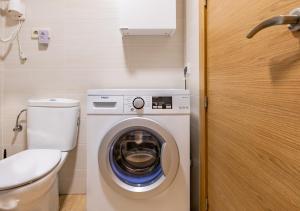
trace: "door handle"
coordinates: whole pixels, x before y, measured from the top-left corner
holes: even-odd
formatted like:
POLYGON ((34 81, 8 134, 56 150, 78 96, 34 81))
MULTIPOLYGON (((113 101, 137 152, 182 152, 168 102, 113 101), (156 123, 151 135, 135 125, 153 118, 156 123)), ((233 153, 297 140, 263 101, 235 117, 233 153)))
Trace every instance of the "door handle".
POLYGON ((177 173, 180 162, 180 160, 178 148, 177 144, 172 142, 166 142, 162 145, 161 156, 161 163, 162 171, 165 177, 167 177, 170 175, 176 175, 177 173))
POLYGON ((255 27, 247 34, 247 38, 250 39, 256 35, 257 33, 266 28, 278 25, 285 25, 289 24, 289 26, 288 28, 292 31, 296 31, 300 30, 300 8, 297 8, 292 11, 291 11, 290 15, 284 15, 276 16, 266 20, 259 24, 255 27))
POLYGON ((162 167, 163 173, 166 177, 168 175, 170 168, 170 154, 169 154, 170 152, 168 148, 167 143, 164 143, 162 147, 161 165, 162 167))

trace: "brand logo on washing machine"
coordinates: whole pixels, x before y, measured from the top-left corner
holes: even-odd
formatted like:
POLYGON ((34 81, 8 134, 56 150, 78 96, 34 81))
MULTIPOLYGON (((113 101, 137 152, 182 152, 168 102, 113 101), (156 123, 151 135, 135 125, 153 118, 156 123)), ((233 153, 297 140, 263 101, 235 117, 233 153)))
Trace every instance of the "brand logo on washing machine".
POLYGON ((104 99, 109 99, 109 96, 102 96, 99 98, 104 99))

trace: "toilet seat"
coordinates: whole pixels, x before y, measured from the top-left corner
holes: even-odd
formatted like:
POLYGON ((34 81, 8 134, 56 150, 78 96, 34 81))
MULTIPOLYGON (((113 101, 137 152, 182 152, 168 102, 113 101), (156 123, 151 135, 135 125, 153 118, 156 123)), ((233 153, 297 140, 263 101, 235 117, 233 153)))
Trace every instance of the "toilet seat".
POLYGON ((0 191, 12 189, 26 184, 31 183, 43 177, 53 170, 59 163, 61 159, 62 155, 61 151, 57 150, 43 149, 32 149, 30 150, 26 150, 9 157, 6 159, 0 161, 0 191))

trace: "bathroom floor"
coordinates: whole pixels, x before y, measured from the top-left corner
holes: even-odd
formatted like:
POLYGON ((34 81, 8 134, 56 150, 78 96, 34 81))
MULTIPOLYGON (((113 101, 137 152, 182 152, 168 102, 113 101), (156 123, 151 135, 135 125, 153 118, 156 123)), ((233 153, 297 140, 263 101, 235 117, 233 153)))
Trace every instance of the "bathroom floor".
POLYGON ((60 211, 85 211, 86 199, 85 195, 61 195, 60 198, 60 211))

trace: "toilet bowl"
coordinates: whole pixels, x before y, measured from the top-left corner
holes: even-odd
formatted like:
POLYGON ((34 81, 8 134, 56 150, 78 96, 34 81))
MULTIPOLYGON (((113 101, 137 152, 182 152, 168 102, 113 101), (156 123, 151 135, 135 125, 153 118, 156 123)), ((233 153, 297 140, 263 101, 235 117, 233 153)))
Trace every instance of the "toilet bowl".
POLYGON ((4 160, 0 161, 0 172, 4 172, 0 176, 0 210, 41 211, 47 211, 58 210, 58 190, 57 175, 64 163, 68 155, 68 152, 61 152, 57 150, 26 150, 16 154, 4 160))
POLYGON ((79 115, 79 102, 62 99, 42 99, 44 100, 31 101, 28 108, 27 119, 28 149, 0 161, 0 211, 59 211, 59 205, 58 178, 58 173, 68 157, 68 151, 71 151, 77 144, 78 121, 79 115))

